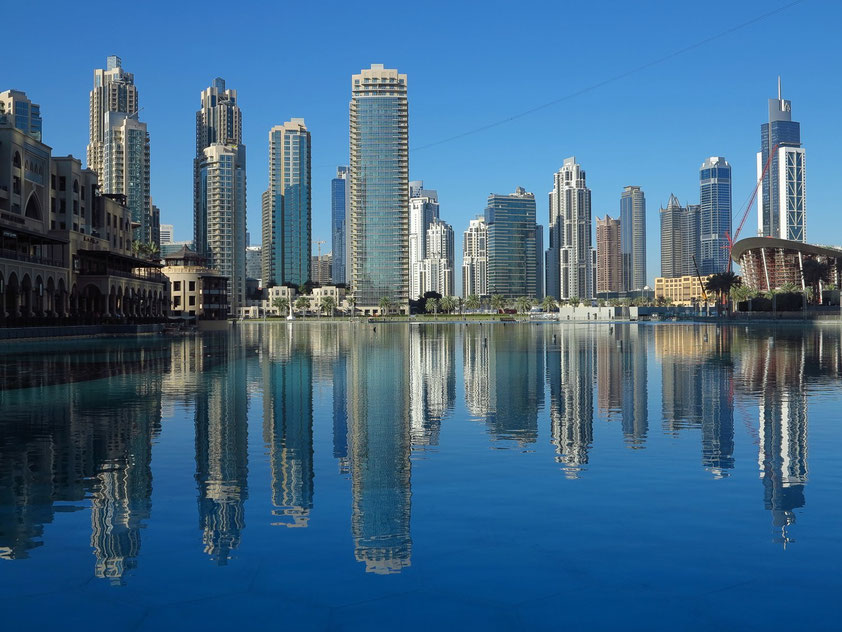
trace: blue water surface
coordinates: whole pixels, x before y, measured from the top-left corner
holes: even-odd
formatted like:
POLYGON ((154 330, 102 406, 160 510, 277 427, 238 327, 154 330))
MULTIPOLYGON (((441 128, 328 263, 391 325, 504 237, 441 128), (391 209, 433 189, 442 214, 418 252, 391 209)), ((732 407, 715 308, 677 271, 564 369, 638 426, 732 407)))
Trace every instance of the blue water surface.
POLYGON ((0 619, 7 630, 86 629, 152 630, 575 629, 837 630, 842 626, 842 350, 839 326, 742 327, 672 324, 383 324, 299 323, 246 324, 225 334, 9 344, 0 347, 0 619))

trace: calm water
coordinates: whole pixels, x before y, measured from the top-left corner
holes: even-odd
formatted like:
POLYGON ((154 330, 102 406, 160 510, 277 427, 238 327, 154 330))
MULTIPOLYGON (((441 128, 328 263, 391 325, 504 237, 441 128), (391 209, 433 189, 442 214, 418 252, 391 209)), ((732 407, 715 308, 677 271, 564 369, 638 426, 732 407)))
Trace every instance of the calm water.
POLYGON ((677 629, 839 629, 842 612, 842 349, 839 328, 736 328, 693 325, 380 325, 279 323, 193 338, 57 342, 0 348, 0 602, 4 629, 251 629, 677 629))

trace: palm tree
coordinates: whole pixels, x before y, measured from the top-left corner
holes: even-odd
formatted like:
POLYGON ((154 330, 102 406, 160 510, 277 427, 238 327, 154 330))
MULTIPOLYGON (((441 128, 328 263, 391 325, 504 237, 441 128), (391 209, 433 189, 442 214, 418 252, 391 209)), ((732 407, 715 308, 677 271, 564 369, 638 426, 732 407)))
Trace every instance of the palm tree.
POLYGON ((460 316, 462 316, 464 304, 464 299, 460 296, 455 299, 456 301, 456 305, 459 312, 460 316))
POLYGON ((289 311, 289 300, 283 297, 279 297, 272 301, 272 306, 278 310, 280 316, 282 316, 289 311))
POLYGON ((557 303, 554 297, 547 295, 549 296, 545 296, 541 303, 541 308, 542 306, 543 311, 548 312, 554 311, 557 307, 557 303))
POLYGON ((803 261, 802 266, 802 274, 804 283, 812 288, 813 300, 817 305, 822 303, 821 289, 821 284, 829 282, 830 278, 830 266, 826 263, 811 258, 803 261))
POLYGON ((456 306, 456 302, 453 296, 443 296, 439 301, 441 309, 444 313, 450 314, 454 310, 456 306))
POLYGON ((741 278, 732 271, 724 271, 726 272, 716 273, 710 276, 704 289, 709 292, 713 292, 717 294, 719 298, 717 302, 717 310, 719 310, 724 297, 728 296, 733 288, 742 284, 741 278))
POLYGON ((474 294, 470 294, 467 298, 465 302, 465 307, 469 310, 477 310, 481 308, 481 301, 478 295, 474 294))
POLYGON ((320 307, 323 313, 329 313, 332 318, 336 302, 335 304, 335 299, 331 296, 322 296, 320 303, 320 307))
POLYGON ((385 296, 380 299, 379 304, 380 309, 382 313, 391 313, 392 305, 392 301, 389 297, 385 296))
POLYGON ((496 294, 491 297, 491 307, 495 312, 499 312, 507 306, 508 301, 503 295, 496 294))
POLYGON ((356 298, 352 295, 347 298, 347 301, 351 308, 351 316, 353 317, 355 314, 356 298))
POLYGON ((579 297, 571 297, 569 300, 570 305, 574 307, 578 307, 581 301, 580 301, 579 297))
POLYGON ((306 316, 306 311, 310 304, 309 300, 306 296, 302 295, 296 299, 294 306, 298 310, 302 313, 302 316, 306 316))
POLYGON ((425 309, 427 313, 432 313, 437 314, 439 307, 439 303, 438 299, 434 298, 428 298, 425 302, 425 309))
POLYGON ((518 297, 515 302, 517 311, 523 314, 527 313, 531 308, 533 303, 531 298, 523 296, 524 297, 518 297))

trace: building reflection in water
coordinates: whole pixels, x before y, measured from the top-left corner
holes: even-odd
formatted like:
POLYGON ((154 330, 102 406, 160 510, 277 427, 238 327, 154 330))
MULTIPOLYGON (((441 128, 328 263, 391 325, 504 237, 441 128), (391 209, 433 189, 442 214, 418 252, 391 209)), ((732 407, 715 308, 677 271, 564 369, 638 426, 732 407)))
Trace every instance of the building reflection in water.
POLYGON ((196 339, 194 344, 203 346, 206 353, 214 356, 220 363, 213 367, 207 366, 195 398, 195 435, 199 520, 205 552, 219 565, 225 565, 240 542, 241 532, 245 528, 244 503, 247 498, 248 450, 247 412, 248 408, 245 348, 233 334, 230 338, 224 335, 207 335, 196 339))
POLYGON ((264 404, 263 425, 265 442, 268 446, 272 479, 271 483, 274 524, 290 527, 306 527, 313 505, 314 483, 313 454, 313 379, 314 349, 307 331, 294 331, 290 325, 269 328, 264 336, 263 359, 264 404))
POLYGON ((648 346, 649 328, 618 324, 607 327, 600 327, 595 330, 597 389, 597 406, 600 413, 609 421, 619 418, 624 438, 628 446, 635 449, 644 447, 648 431, 648 346))
POLYGON ((381 574, 396 573, 410 565, 412 543, 410 533, 411 491, 410 485, 411 469, 410 459, 411 437, 408 409, 408 333, 406 328, 384 326, 377 331, 364 327, 355 329, 352 335, 348 365, 348 427, 352 498, 351 527, 356 560, 365 563, 365 571, 381 574))
POLYGON ((733 404, 734 370, 732 359, 733 329, 707 325, 665 326, 655 328, 655 349, 662 366, 663 414, 665 431, 675 434, 684 429, 697 429, 701 431, 702 465, 717 478, 727 478, 734 466, 734 408, 733 404))
POLYGON ((551 336, 547 344, 547 375, 550 393, 550 427, 551 439, 556 451, 556 458, 567 478, 576 479, 588 463, 588 452, 593 442, 593 407, 595 372, 595 328, 591 326, 568 326, 545 332, 545 336, 551 336))
POLYGON ((413 447, 438 446, 440 428, 442 420, 453 408, 455 397, 454 344, 455 329, 451 326, 422 325, 410 327, 408 344, 410 433, 413 447))

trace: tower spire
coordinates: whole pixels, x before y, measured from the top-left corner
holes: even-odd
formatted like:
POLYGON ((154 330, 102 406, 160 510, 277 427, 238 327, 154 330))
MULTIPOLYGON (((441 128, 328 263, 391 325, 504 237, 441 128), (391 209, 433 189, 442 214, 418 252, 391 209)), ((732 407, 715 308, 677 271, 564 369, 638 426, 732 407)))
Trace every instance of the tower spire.
POLYGON ((778 91, 778 100, 781 100, 782 96, 781 82, 781 78, 779 74, 777 83, 778 91))

